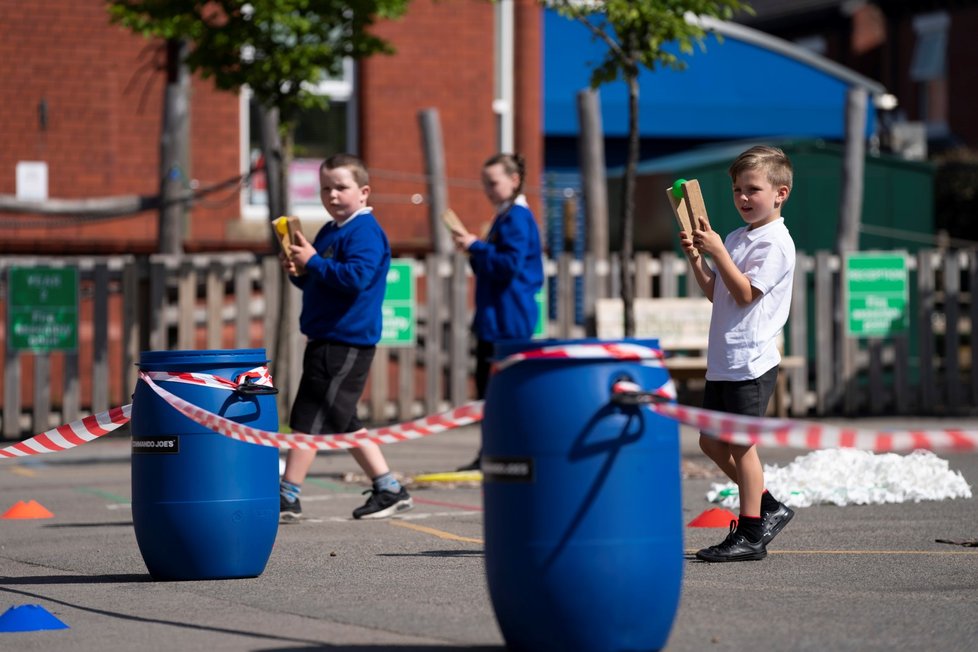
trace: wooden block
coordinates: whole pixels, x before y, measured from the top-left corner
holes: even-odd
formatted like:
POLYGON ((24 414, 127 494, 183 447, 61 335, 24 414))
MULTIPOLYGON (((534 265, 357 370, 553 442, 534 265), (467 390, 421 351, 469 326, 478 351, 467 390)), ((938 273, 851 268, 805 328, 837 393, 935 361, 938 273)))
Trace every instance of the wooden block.
POLYGON ((452 209, 448 208, 441 214, 441 218, 446 227, 453 233, 464 233, 468 231, 457 215, 452 209))
MULTIPOLYGON (((675 198, 672 187, 666 189, 666 194, 681 230, 690 235, 692 231, 694 216, 707 216, 706 209, 698 181, 694 179, 682 183, 683 198, 675 198)), ((691 256, 696 259, 698 252, 693 250, 691 256)))
POLYGON ((298 218, 293 216, 281 216, 272 221, 277 238, 284 253, 290 259, 292 255, 290 248, 291 244, 295 241, 295 234, 301 232, 301 226, 298 218))
POLYGON ((687 208, 683 198, 676 198, 673 194, 672 186, 666 189, 666 194, 678 223, 681 231, 691 233, 691 225, 687 208))
POLYGON ((705 204, 698 181, 694 179, 682 183, 683 191, 683 199, 690 222, 693 225, 697 224, 699 216, 708 218, 705 204))

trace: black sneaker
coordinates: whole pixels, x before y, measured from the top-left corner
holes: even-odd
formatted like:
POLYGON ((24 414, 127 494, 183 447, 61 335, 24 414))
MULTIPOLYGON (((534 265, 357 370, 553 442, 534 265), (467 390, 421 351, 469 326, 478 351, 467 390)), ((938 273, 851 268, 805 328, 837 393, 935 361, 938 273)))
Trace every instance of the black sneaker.
POLYGON ((782 503, 776 509, 762 514, 762 524, 763 534, 762 541, 766 547, 794 516, 794 511, 782 503))
POLYGON ((280 522, 288 522, 297 521, 302 518, 302 510, 300 501, 297 497, 294 502, 289 502, 285 497, 280 494, 280 522))
POLYGON ((370 495, 364 505, 354 510, 352 515, 356 519, 378 519, 388 517, 400 512, 409 510, 413 508, 413 501, 406 489, 403 486, 397 494, 390 491, 370 489, 362 493, 370 495))
POLYGON ((743 534, 737 534, 736 521, 731 521, 729 534, 724 541, 717 545, 699 550, 696 554, 697 559, 709 562, 726 562, 759 560, 765 558, 767 553, 763 539, 751 543, 743 534))

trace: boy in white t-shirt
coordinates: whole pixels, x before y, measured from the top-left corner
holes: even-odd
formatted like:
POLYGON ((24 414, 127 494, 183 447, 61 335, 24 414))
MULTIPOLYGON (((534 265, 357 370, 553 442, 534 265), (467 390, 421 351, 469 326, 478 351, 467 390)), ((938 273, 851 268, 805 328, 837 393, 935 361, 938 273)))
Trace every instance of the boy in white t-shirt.
MULTIPOLYGON (((724 240, 712 229, 706 216, 693 216, 692 233, 680 232, 680 240, 696 281, 713 304, 709 338, 704 409, 763 417, 775 388, 780 360, 778 341, 789 312, 796 249, 780 212, 792 189, 792 166, 784 152, 774 147, 755 146, 742 153, 729 167, 735 206, 746 225, 733 231, 724 240), (697 251, 710 257, 713 267, 706 263, 706 256, 696 256, 697 251)), ((700 447, 739 487, 740 517, 723 542, 696 552, 697 559, 712 562, 757 560, 766 557, 766 546, 793 517, 793 511, 765 491, 763 469, 756 447, 730 444, 701 433, 700 447)))

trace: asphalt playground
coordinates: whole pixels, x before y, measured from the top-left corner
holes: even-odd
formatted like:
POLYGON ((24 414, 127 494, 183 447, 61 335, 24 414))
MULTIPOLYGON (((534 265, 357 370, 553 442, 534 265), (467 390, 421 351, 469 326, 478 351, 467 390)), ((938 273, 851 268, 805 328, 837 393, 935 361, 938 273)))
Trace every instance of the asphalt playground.
MULTIPOLYGON (((359 652, 505 649, 485 582, 481 485, 476 482, 434 482, 421 486, 411 479, 423 474, 450 470, 470 460, 479 443, 478 425, 388 446, 385 452, 394 469, 408 482, 417 507, 397 518, 371 522, 353 521, 349 513, 364 500, 365 480, 347 453, 320 453, 304 489, 305 521, 280 526, 267 566, 258 577, 228 580, 160 582, 149 576, 134 535, 131 506, 130 440, 126 429, 68 451, 17 459, 0 459, 0 514, 19 501, 34 501, 53 514, 49 518, 0 519, 0 611, 34 605, 66 626, 60 630, 0 631, 0 649, 88 652, 145 650, 270 651, 314 650, 359 652)), ((841 507, 825 505, 803 508, 770 548, 767 559, 757 562, 706 565, 686 554, 681 602, 666 650, 688 652, 711 650, 971 650, 978 639, 978 548, 965 545, 978 539, 978 512, 974 498, 841 507)), ((711 483, 720 481, 696 446, 694 431, 680 428, 683 457, 682 497, 685 523, 713 506, 705 498, 711 483)), ((848 422, 864 428, 978 428, 978 420, 902 420, 848 422)), ((978 454, 940 454, 973 488, 978 486, 978 454)), ((722 540, 726 529, 685 527, 684 547, 689 552, 722 540)), ((786 465, 806 450, 762 449, 764 463, 786 465)), ((655 489, 647 489, 654 513, 655 489)))

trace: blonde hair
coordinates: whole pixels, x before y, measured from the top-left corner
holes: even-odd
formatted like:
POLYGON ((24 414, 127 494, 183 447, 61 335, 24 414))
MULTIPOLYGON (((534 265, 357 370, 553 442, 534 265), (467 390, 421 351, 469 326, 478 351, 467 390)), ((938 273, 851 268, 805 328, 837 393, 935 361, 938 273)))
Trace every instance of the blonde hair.
POLYGON ((768 146, 754 146, 740 154, 729 167, 729 174, 733 182, 742 172, 761 169, 775 188, 784 186, 791 190, 793 181, 793 167, 788 157, 780 148, 768 146))
POLYGON ((320 170, 331 170, 344 167, 349 169, 354 180, 359 187, 369 186, 369 174, 365 163, 359 158, 353 155, 344 153, 339 153, 326 158, 321 165, 320 170))

